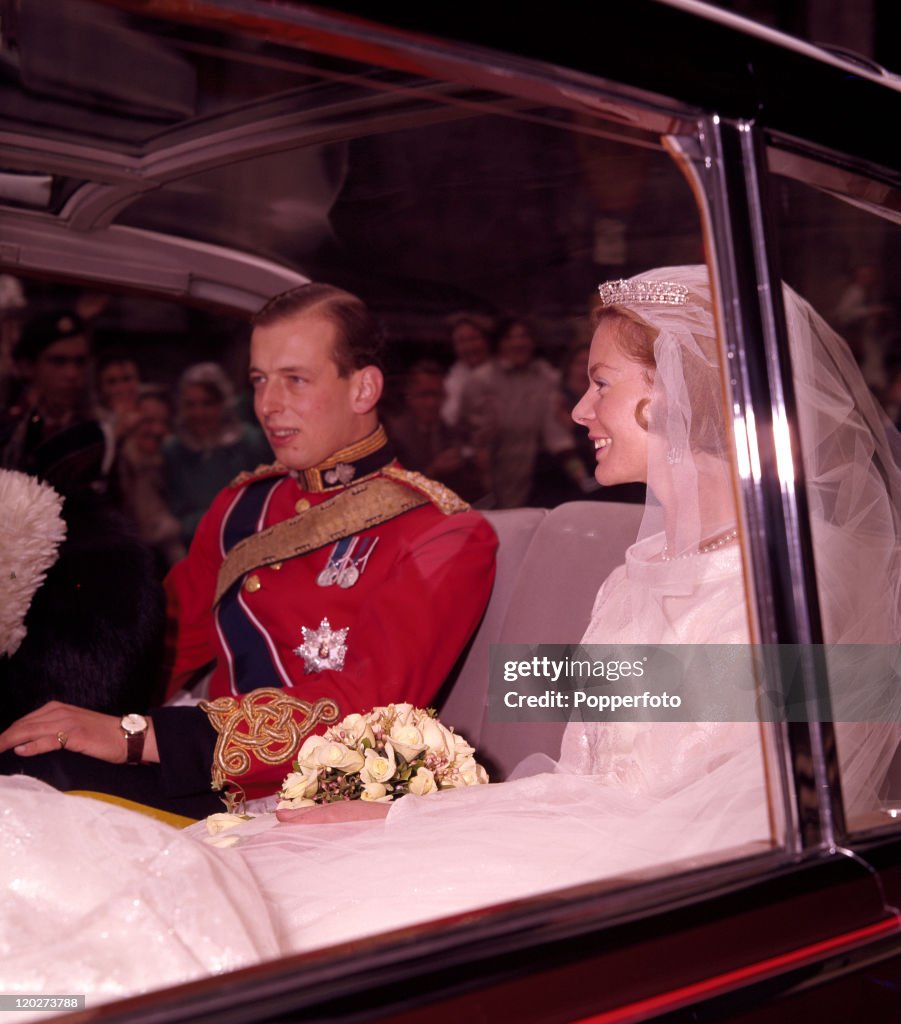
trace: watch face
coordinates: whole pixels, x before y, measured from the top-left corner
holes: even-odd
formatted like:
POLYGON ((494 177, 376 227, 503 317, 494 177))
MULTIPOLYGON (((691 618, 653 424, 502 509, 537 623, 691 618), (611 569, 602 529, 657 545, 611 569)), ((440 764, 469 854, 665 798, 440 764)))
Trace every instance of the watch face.
POLYGON ((147 720, 141 715, 132 713, 124 716, 121 720, 121 726, 126 733, 132 734, 145 731, 147 727, 147 720))

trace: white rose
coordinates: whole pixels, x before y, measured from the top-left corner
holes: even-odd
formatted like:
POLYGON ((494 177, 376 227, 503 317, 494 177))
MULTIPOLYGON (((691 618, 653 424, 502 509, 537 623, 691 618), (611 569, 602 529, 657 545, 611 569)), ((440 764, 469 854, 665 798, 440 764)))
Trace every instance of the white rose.
POLYGON ((300 797, 289 799, 282 799, 277 804, 277 809, 288 809, 316 806, 316 802, 312 799, 300 797))
POLYGON ((475 769, 478 766, 473 756, 460 757, 459 755, 454 761, 452 765, 454 772, 459 773, 475 769))
POLYGON ((438 721, 430 717, 426 717, 419 727, 424 741, 428 748, 437 755, 452 760, 454 755, 455 748, 453 734, 438 721))
POLYGON ((384 728, 386 719, 390 710, 390 706, 381 706, 372 709, 365 717, 370 725, 373 729, 379 729, 384 728))
POLYGON ((470 745, 463 737, 458 734, 452 734, 454 749, 457 755, 465 757, 475 754, 475 748, 470 745))
POLYGON ((393 776, 396 770, 396 762, 392 745, 389 741, 385 747, 385 754, 380 754, 372 748, 364 751, 364 766, 361 772, 361 780, 365 783, 383 783, 389 781, 393 776))
POLYGON ((395 719, 395 726, 403 727, 410 724, 415 709, 412 704, 406 703, 393 704, 395 719))
POLYGON ((437 791, 438 788, 436 784, 433 772, 423 767, 419 767, 415 776, 409 781, 409 793, 419 796, 426 795, 437 791))
POLYGON ((245 821, 250 820, 250 816, 221 812, 212 814, 206 818, 206 826, 207 830, 210 835, 216 835, 229 829, 239 826, 245 821))
POLYGON ((356 713, 347 716, 340 725, 345 735, 345 741, 350 745, 359 746, 365 738, 371 743, 375 742, 374 734, 367 717, 356 713))
POLYGON ((399 753, 409 762, 413 761, 423 750, 425 746, 421 731, 411 724, 403 725, 394 724, 390 733, 390 739, 395 751, 399 753))
POLYGON ((319 787, 319 772, 315 769, 304 769, 299 772, 292 772, 283 780, 280 796, 286 800, 310 798, 315 795, 319 787))
POLYGON ((459 772, 455 786, 460 787, 487 784, 489 780, 486 770, 481 765, 475 764, 474 766, 459 772))
POLYGON ((369 802, 390 802, 391 798, 385 786, 377 782, 367 782, 364 786, 360 796, 361 800, 369 802))
POLYGON ((349 748, 345 745, 334 741, 330 742, 327 741, 316 748, 316 755, 319 765, 323 767, 337 769, 347 773, 359 772, 364 764, 364 758, 362 754, 349 748))
POLYGON ((319 768, 319 763, 316 752, 321 745, 328 742, 322 735, 310 735, 301 746, 296 756, 297 762, 304 768, 319 768))

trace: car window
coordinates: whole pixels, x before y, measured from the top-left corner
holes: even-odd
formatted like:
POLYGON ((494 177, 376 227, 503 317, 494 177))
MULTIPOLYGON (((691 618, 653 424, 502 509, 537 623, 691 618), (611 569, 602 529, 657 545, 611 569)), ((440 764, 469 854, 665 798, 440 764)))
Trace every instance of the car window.
POLYGON ((836 733, 839 758, 854 748, 861 733, 869 729, 871 745, 885 748, 872 778, 846 754, 843 790, 848 828, 859 829, 884 824, 896 814, 898 791, 895 751, 899 734, 895 701, 899 674, 897 640, 897 547, 893 541, 898 505, 891 485, 898 453, 892 450, 891 426, 899 422, 899 296, 891 268, 901 235, 893 207, 895 190, 816 160, 776 150, 772 153, 773 179, 780 256, 786 282, 814 297, 827 325, 819 333, 830 338, 832 330, 846 339, 850 353, 828 348, 829 366, 817 365, 812 350, 793 352, 793 359, 818 393, 819 431, 813 422, 801 422, 800 441, 811 467, 807 487, 808 499, 821 524, 812 534, 824 642, 832 648, 826 660, 836 733), (842 473, 836 469, 839 450, 856 453, 842 473), (838 381, 862 378, 852 399, 838 381), (824 422, 834 423, 826 437, 821 429, 824 422), (874 792, 882 814, 874 813, 874 792))

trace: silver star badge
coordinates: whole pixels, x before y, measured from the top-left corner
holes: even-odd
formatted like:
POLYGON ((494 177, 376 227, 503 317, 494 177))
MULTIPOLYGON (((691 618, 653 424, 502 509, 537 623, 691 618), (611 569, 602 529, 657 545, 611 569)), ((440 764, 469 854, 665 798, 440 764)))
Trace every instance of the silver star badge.
POLYGON ((303 643, 293 650, 294 654, 303 658, 306 673, 310 673, 329 669, 339 671, 343 669, 347 647, 345 641, 350 627, 333 630, 327 618, 323 618, 317 630, 302 627, 303 643))

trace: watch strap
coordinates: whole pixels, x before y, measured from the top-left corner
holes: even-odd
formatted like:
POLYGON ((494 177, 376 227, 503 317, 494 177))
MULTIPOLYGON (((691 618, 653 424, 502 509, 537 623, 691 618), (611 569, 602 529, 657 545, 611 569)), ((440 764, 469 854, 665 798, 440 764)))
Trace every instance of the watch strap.
POLYGON ((126 728, 125 721, 129 716, 125 716, 121 723, 121 727, 125 736, 127 746, 126 757, 126 764, 142 764, 143 753, 148 725, 147 720, 144 718, 144 727, 138 730, 133 730, 126 728))
POLYGON ((126 760, 128 764, 141 764, 145 742, 146 733, 146 729, 132 733, 126 733, 127 751, 127 756, 126 760))

